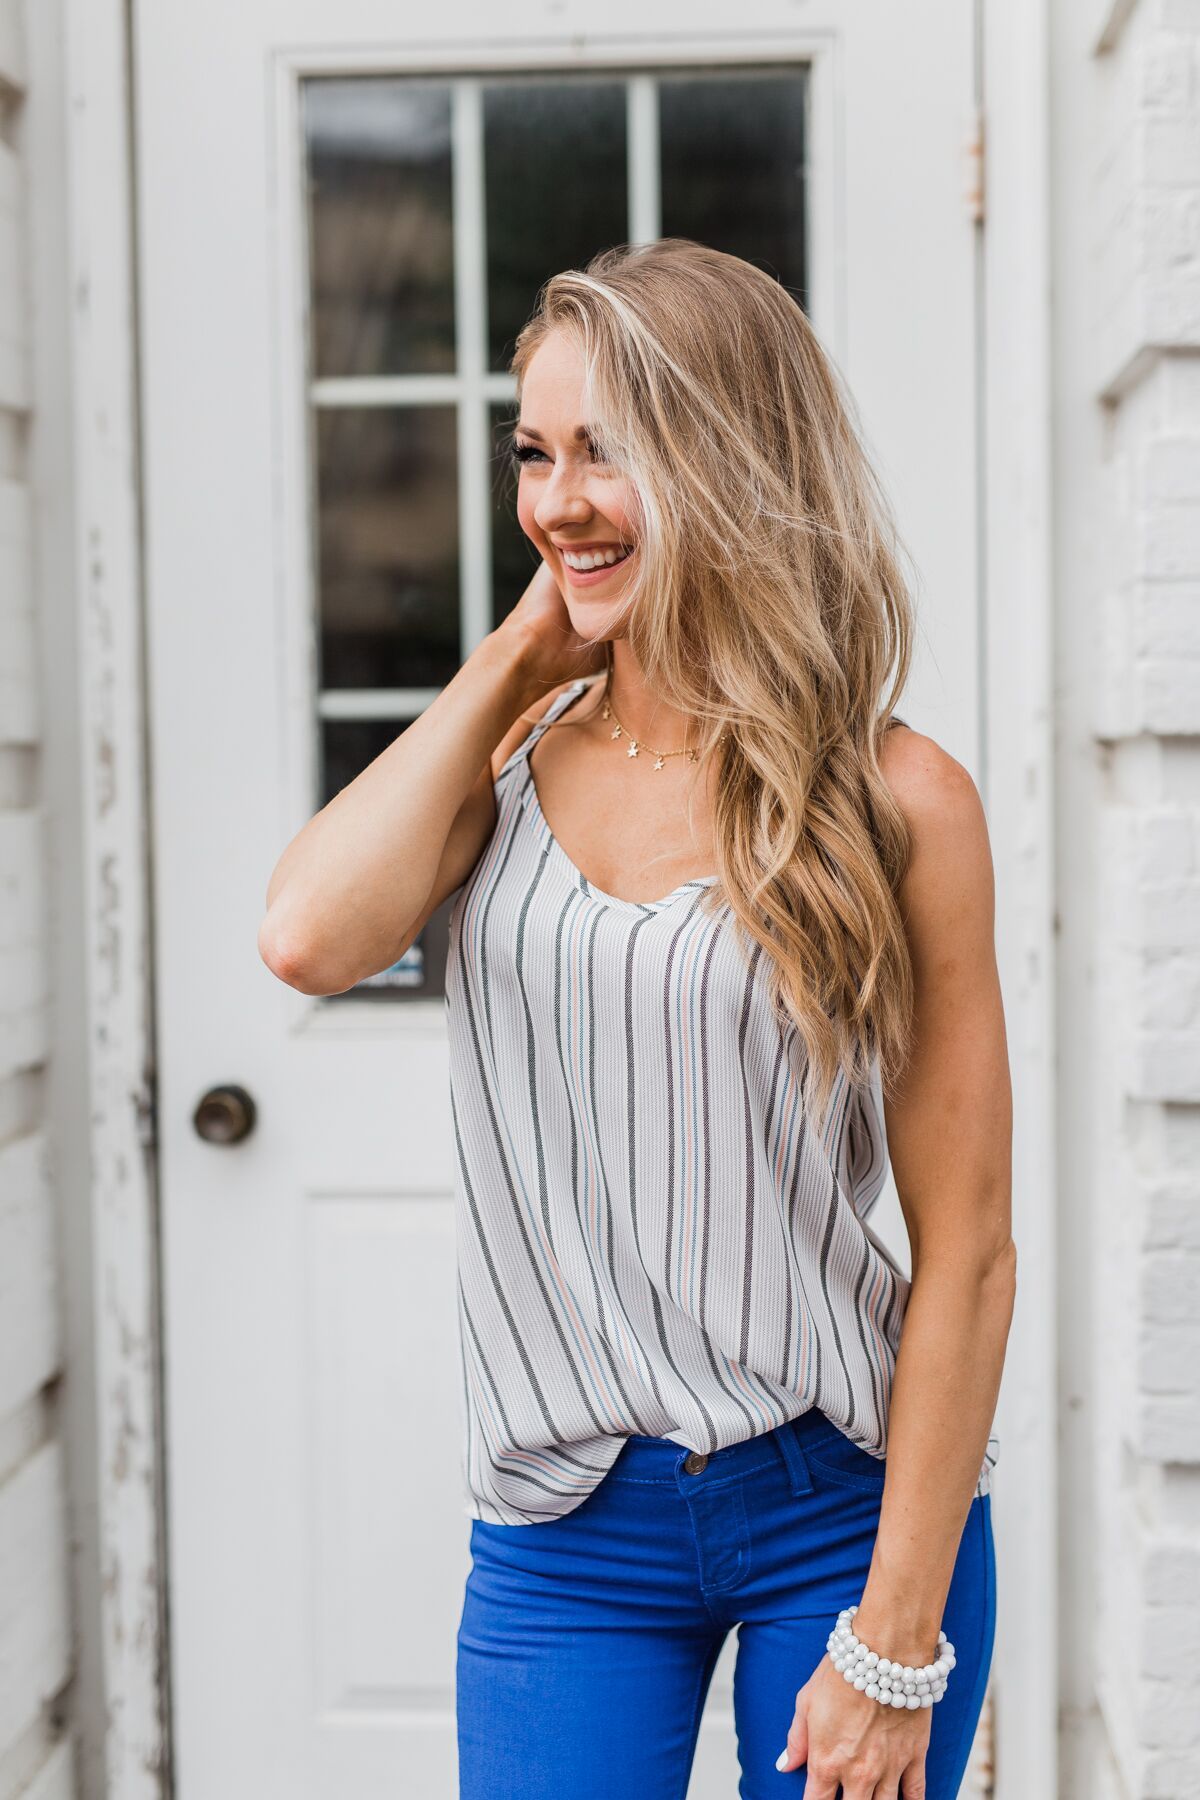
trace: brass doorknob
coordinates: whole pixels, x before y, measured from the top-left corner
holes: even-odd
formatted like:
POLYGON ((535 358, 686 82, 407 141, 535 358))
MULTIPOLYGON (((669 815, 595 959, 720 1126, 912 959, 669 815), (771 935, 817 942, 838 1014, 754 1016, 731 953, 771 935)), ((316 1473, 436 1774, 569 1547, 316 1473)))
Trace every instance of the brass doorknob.
POLYGON ((256 1118, 256 1108, 252 1097, 244 1087, 231 1083, 213 1087, 199 1101, 193 1114, 193 1124, 198 1135, 210 1143, 231 1144, 241 1141, 253 1130, 256 1118))

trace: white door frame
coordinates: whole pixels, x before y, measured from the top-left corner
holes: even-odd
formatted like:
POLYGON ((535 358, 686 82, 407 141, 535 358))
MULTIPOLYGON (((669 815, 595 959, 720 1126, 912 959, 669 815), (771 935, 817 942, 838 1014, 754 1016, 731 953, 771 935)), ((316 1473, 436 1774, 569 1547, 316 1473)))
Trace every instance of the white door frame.
POLYGON ((160 1800, 170 1792, 164 1625, 162 1444, 159 1377, 153 1016, 142 652, 143 632, 133 182, 126 0, 0 0, 0 34, 24 42, 30 80, 23 116, 30 175, 26 202, 32 335, 30 456, 34 495, 33 544, 44 707, 44 808, 51 916, 48 937, 52 1002, 46 1109, 60 1221, 63 1381, 59 1405, 66 1450, 75 1653, 70 1708, 79 1791, 88 1800, 160 1800))
MULTIPOLYGON (((86 1795, 101 1800, 159 1800, 170 1792, 162 1581, 162 1437, 159 1410, 151 965, 148 952, 149 845, 145 796, 136 312, 134 179, 128 74, 128 0, 49 0, 25 7, 30 71, 31 219, 43 222, 35 238, 32 283, 39 328, 34 373, 34 468, 40 503, 35 527, 50 732, 47 805, 51 866, 59 872, 52 975, 60 995, 49 1104, 64 1211, 68 1383, 64 1414, 71 1473, 79 1653, 74 1706, 86 1795)), ((1056 1641, 1045 1598, 1056 1593, 1055 1332, 1060 1301, 1055 1253, 1053 759, 1048 226, 1050 191, 1046 0, 980 0, 989 153, 978 295, 986 317, 981 474, 986 522, 983 780, 994 836, 1020 853, 997 871, 998 925, 1017 1105, 1013 1195, 1021 1257, 1018 1327, 1023 1356, 1010 1359, 1001 1401, 999 1490, 1022 1498, 997 1516, 1006 1587, 1039 1622, 1039 1637, 1006 1656, 1003 1608, 997 1638, 1008 1680, 996 1751, 1005 1795, 1051 1800, 1056 1784, 1056 1641)))

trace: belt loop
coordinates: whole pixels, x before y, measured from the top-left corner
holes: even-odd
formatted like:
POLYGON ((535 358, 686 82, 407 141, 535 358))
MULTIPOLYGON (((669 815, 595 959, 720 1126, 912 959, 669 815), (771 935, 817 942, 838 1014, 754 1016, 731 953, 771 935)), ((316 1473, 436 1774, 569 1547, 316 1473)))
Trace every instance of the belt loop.
POLYGON ((791 1492, 798 1496, 814 1492, 814 1485, 806 1458, 794 1426, 794 1421, 788 1421, 775 1429, 773 1435, 791 1479, 791 1492))

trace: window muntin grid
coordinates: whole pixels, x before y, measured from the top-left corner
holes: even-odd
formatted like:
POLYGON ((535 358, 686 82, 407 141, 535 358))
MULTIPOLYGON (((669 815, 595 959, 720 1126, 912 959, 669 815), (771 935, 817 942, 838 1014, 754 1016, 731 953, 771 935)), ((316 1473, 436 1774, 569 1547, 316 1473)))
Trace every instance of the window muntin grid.
MULTIPOLYGON (((464 659, 515 603, 534 570, 533 554, 516 525, 504 450, 516 389, 504 366, 543 279, 612 243, 688 235, 759 262, 807 303, 805 173, 806 71, 803 65, 438 76, 313 76, 302 82, 301 104, 309 267, 309 361, 317 620, 321 806, 426 707, 464 659)), ((400 962, 352 991, 434 995, 443 992, 445 920, 438 914, 400 962)))

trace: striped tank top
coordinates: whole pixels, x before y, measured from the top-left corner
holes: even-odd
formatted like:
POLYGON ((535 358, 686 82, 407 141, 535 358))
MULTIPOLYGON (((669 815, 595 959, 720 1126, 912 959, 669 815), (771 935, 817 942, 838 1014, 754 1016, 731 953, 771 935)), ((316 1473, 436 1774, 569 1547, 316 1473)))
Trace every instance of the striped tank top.
MULTIPOLYGON (((538 1523, 579 1506, 611 1467, 629 1433, 660 1437, 708 1453, 771 1430, 815 1405, 868 1453, 885 1455, 889 1393, 910 1283, 867 1223, 888 1168, 878 1070, 866 1090, 841 1079, 820 1122, 800 1106, 801 1040, 768 999, 758 946, 735 930, 726 900, 708 917, 700 902, 716 877, 694 877, 652 903, 623 900, 598 889, 570 860, 543 816, 528 756, 546 727, 591 685, 584 677, 563 690, 497 775, 495 830, 452 907, 445 993, 453 1134, 465 1513, 498 1524, 538 1523)), ((998 1442, 991 1438, 975 1492, 988 1493, 998 1442)))

